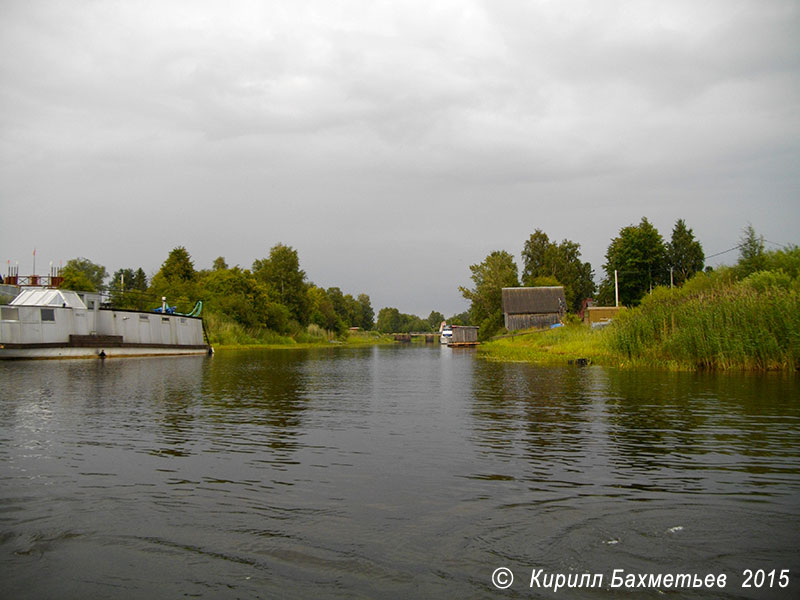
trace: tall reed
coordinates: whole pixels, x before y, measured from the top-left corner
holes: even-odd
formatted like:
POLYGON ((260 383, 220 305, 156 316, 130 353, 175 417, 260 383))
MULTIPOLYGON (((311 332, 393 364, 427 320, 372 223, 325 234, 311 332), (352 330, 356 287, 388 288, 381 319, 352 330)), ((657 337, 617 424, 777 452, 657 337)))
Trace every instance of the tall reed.
POLYGON ((629 360, 647 363, 673 363, 679 366, 704 369, 797 369, 800 358, 800 287, 797 280, 777 274, 754 274, 740 282, 732 282, 724 276, 701 276, 680 290, 658 289, 638 307, 620 315, 610 330, 608 340, 611 349, 629 360))

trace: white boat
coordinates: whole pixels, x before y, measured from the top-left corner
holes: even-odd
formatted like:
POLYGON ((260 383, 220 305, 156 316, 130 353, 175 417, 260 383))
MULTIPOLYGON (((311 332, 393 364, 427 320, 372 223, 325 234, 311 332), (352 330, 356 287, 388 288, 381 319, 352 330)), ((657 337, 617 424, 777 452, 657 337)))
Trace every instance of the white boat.
POLYGON ((444 321, 441 322, 439 331, 441 344, 447 344, 451 343, 453 331, 451 326, 444 321))
POLYGON ((198 316, 118 309, 103 307, 101 295, 48 288, 25 288, 7 305, 0 306, 0 359, 51 358, 73 358, 202 354, 211 353, 211 348, 206 339, 202 319, 198 316))

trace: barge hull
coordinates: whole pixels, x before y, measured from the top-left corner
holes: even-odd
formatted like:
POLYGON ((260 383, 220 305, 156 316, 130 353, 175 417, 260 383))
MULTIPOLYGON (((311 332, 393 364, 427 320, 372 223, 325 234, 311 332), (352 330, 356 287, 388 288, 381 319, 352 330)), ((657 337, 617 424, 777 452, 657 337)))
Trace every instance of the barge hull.
POLYGON ((39 347, 32 347, 26 343, 25 347, 11 347, 7 344, 0 348, 0 359, 18 360, 33 359, 72 359, 130 357, 163 356, 194 355, 201 355, 210 354, 210 346, 197 346, 161 347, 133 345, 94 347, 77 347, 66 345, 47 345, 43 344, 39 347))

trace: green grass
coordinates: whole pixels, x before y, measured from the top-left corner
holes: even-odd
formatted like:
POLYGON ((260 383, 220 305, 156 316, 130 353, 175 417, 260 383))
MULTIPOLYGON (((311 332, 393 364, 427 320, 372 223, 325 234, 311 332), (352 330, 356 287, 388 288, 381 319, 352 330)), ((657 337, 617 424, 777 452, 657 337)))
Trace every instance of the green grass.
POLYGON ((359 331, 357 332, 349 332, 343 342, 345 345, 352 346, 363 346, 381 344, 395 344, 393 336, 373 331, 359 331))
POLYGON ((485 343, 478 347, 478 353, 490 359, 519 362, 534 362, 550 364, 565 364, 580 359, 586 359, 595 364, 614 364, 619 359, 609 348, 606 340, 607 332, 603 330, 594 330, 585 325, 578 323, 554 329, 539 331, 529 331, 507 336, 485 343))
POLYGON ((313 325, 297 331, 291 335, 282 335, 265 328, 248 328, 226 317, 210 311, 203 316, 211 345, 217 349, 255 347, 282 348, 306 348, 335 345, 358 346, 393 343, 393 339, 389 336, 375 332, 349 332, 339 338, 332 333, 313 325))

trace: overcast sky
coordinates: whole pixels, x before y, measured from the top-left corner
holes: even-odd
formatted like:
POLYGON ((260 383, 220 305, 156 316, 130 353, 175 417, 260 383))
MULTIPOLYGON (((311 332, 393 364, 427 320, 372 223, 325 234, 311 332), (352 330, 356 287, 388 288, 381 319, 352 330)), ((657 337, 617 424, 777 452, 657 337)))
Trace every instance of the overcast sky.
MULTIPOLYGON (((217 256, 247 268, 278 242, 294 247, 311 282, 370 295, 375 310, 388 305, 425 317, 433 308, 448 315, 468 308, 457 287, 471 284, 469 267, 499 249, 518 256, 526 239, 538 227, 555 240, 577 241, 600 279, 606 248, 621 228, 648 216, 667 240, 677 218, 685 219, 709 255, 735 246, 748 222, 771 243, 800 243, 800 2, 779 0, 559 1, 474 0, 98 1, 1 0, 0 19, 0 257, 29 274, 35 246, 38 272, 81 255, 113 271, 126 266, 155 273, 174 246, 186 246, 198 268, 208 268, 217 256)), ((736 261, 736 251, 708 262, 736 261)))

